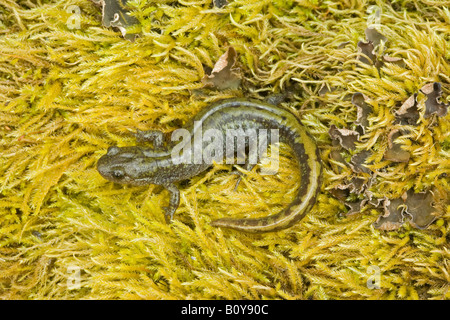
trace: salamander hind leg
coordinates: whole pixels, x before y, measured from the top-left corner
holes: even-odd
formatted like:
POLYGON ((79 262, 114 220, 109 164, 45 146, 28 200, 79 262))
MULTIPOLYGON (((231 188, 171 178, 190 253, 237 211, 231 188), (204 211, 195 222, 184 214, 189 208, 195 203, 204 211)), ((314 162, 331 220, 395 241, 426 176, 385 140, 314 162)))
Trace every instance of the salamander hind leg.
MULTIPOLYGON (((240 171, 236 169, 235 168, 232 172, 231 170, 231 174, 235 174, 238 175, 238 180, 237 180, 234 188, 233 191, 236 191, 239 185, 242 180, 242 178, 245 174, 240 171)), ((256 165, 257 164, 252 164, 246 163, 244 167, 245 170, 247 171, 251 171, 256 165)))
MULTIPOLYGON (((238 164, 244 164, 243 167, 246 171, 251 171, 256 165, 255 163, 251 163, 249 158, 250 157, 246 156, 245 150, 237 150, 237 159, 236 159, 238 164)), ((240 171, 236 169, 235 169, 231 171, 231 175, 232 174, 238 175, 238 179, 233 190, 234 191, 236 191, 242 179, 243 175, 246 175, 240 171)))
POLYGON ((169 191, 170 195, 169 205, 168 207, 164 207, 165 213, 165 217, 166 223, 169 223, 173 218, 173 216, 179 205, 180 201, 180 192, 178 188, 173 184, 168 184, 163 186, 169 191))
POLYGON ((153 143, 153 146, 154 150, 164 150, 166 149, 165 142, 165 136, 163 132, 158 130, 147 130, 145 131, 137 129, 135 135, 137 142, 141 143, 144 142, 149 142, 153 143))

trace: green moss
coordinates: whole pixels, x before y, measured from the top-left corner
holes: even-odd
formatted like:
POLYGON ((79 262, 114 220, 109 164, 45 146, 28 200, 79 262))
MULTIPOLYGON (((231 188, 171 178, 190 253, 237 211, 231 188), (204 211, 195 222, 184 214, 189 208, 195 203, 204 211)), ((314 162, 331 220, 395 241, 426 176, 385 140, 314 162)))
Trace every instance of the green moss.
POLYGON ((378 198, 399 196, 409 188, 449 190, 449 116, 421 119, 418 127, 412 128, 409 164, 395 163, 383 160, 389 130, 395 125, 394 111, 410 96, 428 82, 441 82, 444 102, 450 102, 449 11, 428 1, 367 2, 317 1, 262 1, 236 0, 221 9, 212 9, 210 1, 130 1, 134 16, 141 22, 141 36, 132 43, 122 38, 119 32, 102 27, 99 11, 88 1, 41 1, 42 7, 28 1, 0 2, 0 203, 0 297, 7 299, 65 298, 228 299, 397 299, 448 299, 448 262, 449 205, 442 199, 442 217, 424 231, 406 226, 394 232, 381 232, 371 226, 380 212, 371 209, 345 217, 346 207, 328 192, 345 181, 351 172, 346 168, 339 168, 328 157, 332 149, 328 133, 329 126, 351 127, 356 119, 356 108, 347 97, 358 91, 366 95, 373 109, 364 141, 356 150, 373 149, 371 169, 378 173, 370 190, 378 198), (212 100, 235 96, 262 98, 295 83, 301 88, 289 106, 298 110, 303 122, 321 146, 325 180, 317 205, 305 219, 292 228, 272 234, 252 235, 212 228, 209 221, 226 215, 257 216, 276 212, 291 201, 298 176, 287 149, 281 149, 280 175, 267 178, 253 172, 246 177, 237 191, 233 190, 236 177, 218 166, 186 183, 182 190, 181 205, 171 226, 164 223, 162 207, 168 203, 167 193, 156 186, 135 187, 114 185, 102 179, 95 169, 96 160, 112 145, 134 145, 134 129, 174 130, 212 100), (382 12, 380 31, 388 38, 385 54, 404 59, 405 67, 387 63, 379 69, 357 61, 357 41, 363 40, 368 19, 367 6, 377 3, 382 12), (204 66, 211 67, 230 45, 237 50, 242 88, 220 92, 203 88, 204 66), (69 4, 81 7, 81 28, 70 30, 66 24, 69 4), (380 289, 371 289, 366 286, 372 266, 380 268, 380 289), (72 267, 82 270, 80 288, 69 288, 72 267), (318 93, 324 84, 333 89, 325 95, 318 93))

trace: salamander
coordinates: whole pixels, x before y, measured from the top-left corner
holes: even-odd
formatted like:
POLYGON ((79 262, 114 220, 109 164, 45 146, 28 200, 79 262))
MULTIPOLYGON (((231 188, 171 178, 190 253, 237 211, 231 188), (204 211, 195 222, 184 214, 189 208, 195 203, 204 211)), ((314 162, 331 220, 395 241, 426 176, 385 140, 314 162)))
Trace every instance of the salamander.
MULTIPOLYGON (((137 141, 153 141, 153 148, 149 146, 130 146, 122 147, 112 146, 97 162, 97 171, 106 179, 116 183, 135 185, 154 184, 164 186, 170 193, 169 205, 165 210, 166 221, 170 221, 179 205, 180 193, 175 183, 188 179, 206 171, 213 163, 195 157, 201 150, 191 146, 197 135, 212 129, 218 141, 217 133, 224 133, 228 130, 243 130, 248 133, 251 129, 266 133, 267 137, 278 136, 280 142, 284 142, 291 148, 299 166, 301 179, 295 198, 285 209, 276 214, 258 218, 223 218, 210 222, 214 226, 255 233, 276 231, 290 227, 304 217, 314 205, 321 186, 322 166, 317 145, 295 114, 289 110, 266 102, 244 99, 226 99, 211 104, 202 110, 183 127, 185 134, 174 138, 173 132, 170 141, 167 134, 153 130, 136 132, 137 141), (180 136, 187 138, 180 141, 180 136)), ((256 142, 249 136, 246 142, 245 152, 249 153, 249 145, 256 142)), ((202 139, 199 145, 204 149, 208 146, 208 139, 202 139)), ((246 168, 251 168, 255 164, 249 162, 247 155, 246 168)), ((217 150, 210 155, 220 155, 217 150)), ((228 151, 224 149, 223 158, 228 151)))

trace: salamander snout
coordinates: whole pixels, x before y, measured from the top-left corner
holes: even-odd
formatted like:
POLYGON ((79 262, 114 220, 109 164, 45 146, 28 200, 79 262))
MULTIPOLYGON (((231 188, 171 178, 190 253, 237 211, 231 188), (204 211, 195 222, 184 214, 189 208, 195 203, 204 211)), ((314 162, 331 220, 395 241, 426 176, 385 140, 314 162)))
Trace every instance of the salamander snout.
POLYGON ((122 166, 113 164, 111 160, 110 154, 106 154, 99 159, 97 163, 97 169, 101 176, 110 181, 112 181, 118 183, 125 183, 126 177, 126 172, 125 170, 122 166))
POLYGON ((142 177, 141 169, 143 160, 143 153, 138 147, 121 147, 113 146, 108 148, 107 152, 97 161, 97 169, 101 176, 110 181, 123 184, 143 184, 140 180, 142 177))
POLYGON ((97 169, 100 174, 106 179, 115 182, 119 182, 125 177, 126 173, 124 168, 120 162, 121 158, 117 155, 120 153, 120 148, 114 146, 107 149, 107 153, 100 158, 97 163, 97 169))

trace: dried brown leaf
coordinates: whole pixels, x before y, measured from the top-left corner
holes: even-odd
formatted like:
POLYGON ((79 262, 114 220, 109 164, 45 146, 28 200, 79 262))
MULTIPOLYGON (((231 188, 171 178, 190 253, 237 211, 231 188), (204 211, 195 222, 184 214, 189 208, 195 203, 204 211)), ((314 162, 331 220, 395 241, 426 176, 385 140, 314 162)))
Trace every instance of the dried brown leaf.
POLYGON ((332 139, 338 141, 339 143, 344 149, 349 150, 356 148, 355 144, 358 140, 359 138, 359 134, 357 131, 346 129, 338 129, 335 125, 331 125, 329 130, 329 134, 332 139))
POLYGON ((377 203, 373 201, 369 202, 376 207, 382 206, 384 213, 378 217, 377 221, 374 223, 374 227, 381 230, 395 230, 401 227, 406 220, 409 216, 409 222, 414 228, 425 229, 433 222, 434 222, 439 212, 435 203, 444 202, 442 195, 446 192, 440 192, 436 191, 436 194, 429 190, 424 192, 416 193, 415 194, 414 189, 410 189, 402 195, 402 197, 390 200, 386 199, 377 203))
POLYGON ((405 202, 406 206, 406 213, 410 215, 411 219, 410 223, 415 227, 420 229, 424 229, 428 227, 436 218, 435 214, 437 210, 433 205, 434 200, 433 193, 429 191, 418 193, 414 193, 414 189, 410 189, 406 194, 406 198, 405 202))
POLYGON ((399 129, 394 129, 389 133, 388 138, 388 148, 385 153, 384 156, 385 159, 388 160, 395 162, 408 162, 410 158, 410 154, 408 151, 404 150, 401 148, 401 144, 396 143, 395 140, 403 134, 401 130, 399 129))
POLYGON ((366 201, 362 200, 358 200, 360 201, 352 202, 344 202, 345 206, 349 208, 349 211, 345 214, 348 216, 360 213, 366 201))
POLYGON ((383 62, 391 63, 396 65, 402 68, 404 68, 406 65, 404 59, 399 57, 391 57, 387 55, 383 55, 382 58, 383 62))
POLYGON ((373 43, 369 41, 367 42, 363 41, 359 41, 357 44, 358 49, 361 54, 358 55, 358 60, 366 64, 375 64, 377 60, 377 57, 374 51, 374 47, 373 43))
POLYGON ((400 198, 390 200, 386 198, 382 203, 383 208, 384 210, 384 214, 380 215, 377 220, 373 225, 377 229, 388 231, 396 230, 400 228, 403 224, 405 220, 403 214, 404 209, 403 204, 404 206, 403 200, 400 198))
POLYGON ((337 187, 330 190, 329 191, 331 195, 340 200, 345 201, 348 197, 350 194, 349 190, 346 188, 342 189, 339 187, 337 187))
POLYGON ((364 150, 360 152, 353 155, 351 159, 349 164, 353 171, 357 173, 362 172, 366 173, 370 173, 372 171, 367 167, 365 166, 365 162, 368 157, 372 154, 372 150, 364 150))
POLYGON ((365 129, 369 125, 368 118, 367 120, 368 116, 372 111, 372 106, 371 106, 365 102, 366 98, 362 93, 356 92, 358 93, 353 94, 352 99, 352 104, 356 106, 357 108, 357 120, 354 122, 361 127, 362 131, 362 133, 365 133, 365 129))
POLYGON ((419 112, 417 105, 418 104, 417 99, 418 94, 416 93, 415 93, 409 97, 395 113, 395 114, 398 120, 399 119, 401 124, 417 125, 417 123, 420 117, 419 112))
POLYGON ((102 11, 102 22, 103 26, 107 27, 111 27, 119 29, 125 39, 132 41, 134 41, 138 34, 133 34, 127 33, 126 28, 137 24, 140 22, 134 17, 129 15, 127 10, 126 5, 127 0, 91 0, 94 4, 101 7, 102 11))
POLYGON ((202 80, 205 87, 212 87, 219 90, 232 89, 237 89, 240 85, 241 80, 238 76, 237 71, 234 67, 236 62, 237 54, 236 50, 232 47, 229 47, 225 53, 220 57, 214 66, 213 70, 211 71, 211 75, 206 75, 202 80))
POLYGON ((439 101, 440 97, 441 99, 442 91, 441 85, 438 81, 433 83, 430 83, 423 86, 420 90, 423 93, 427 96, 427 100, 425 102, 425 112, 424 117, 426 118, 430 117, 434 113, 441 117, 445 116, 447 113, 447 108, 450 106, 439 101))

